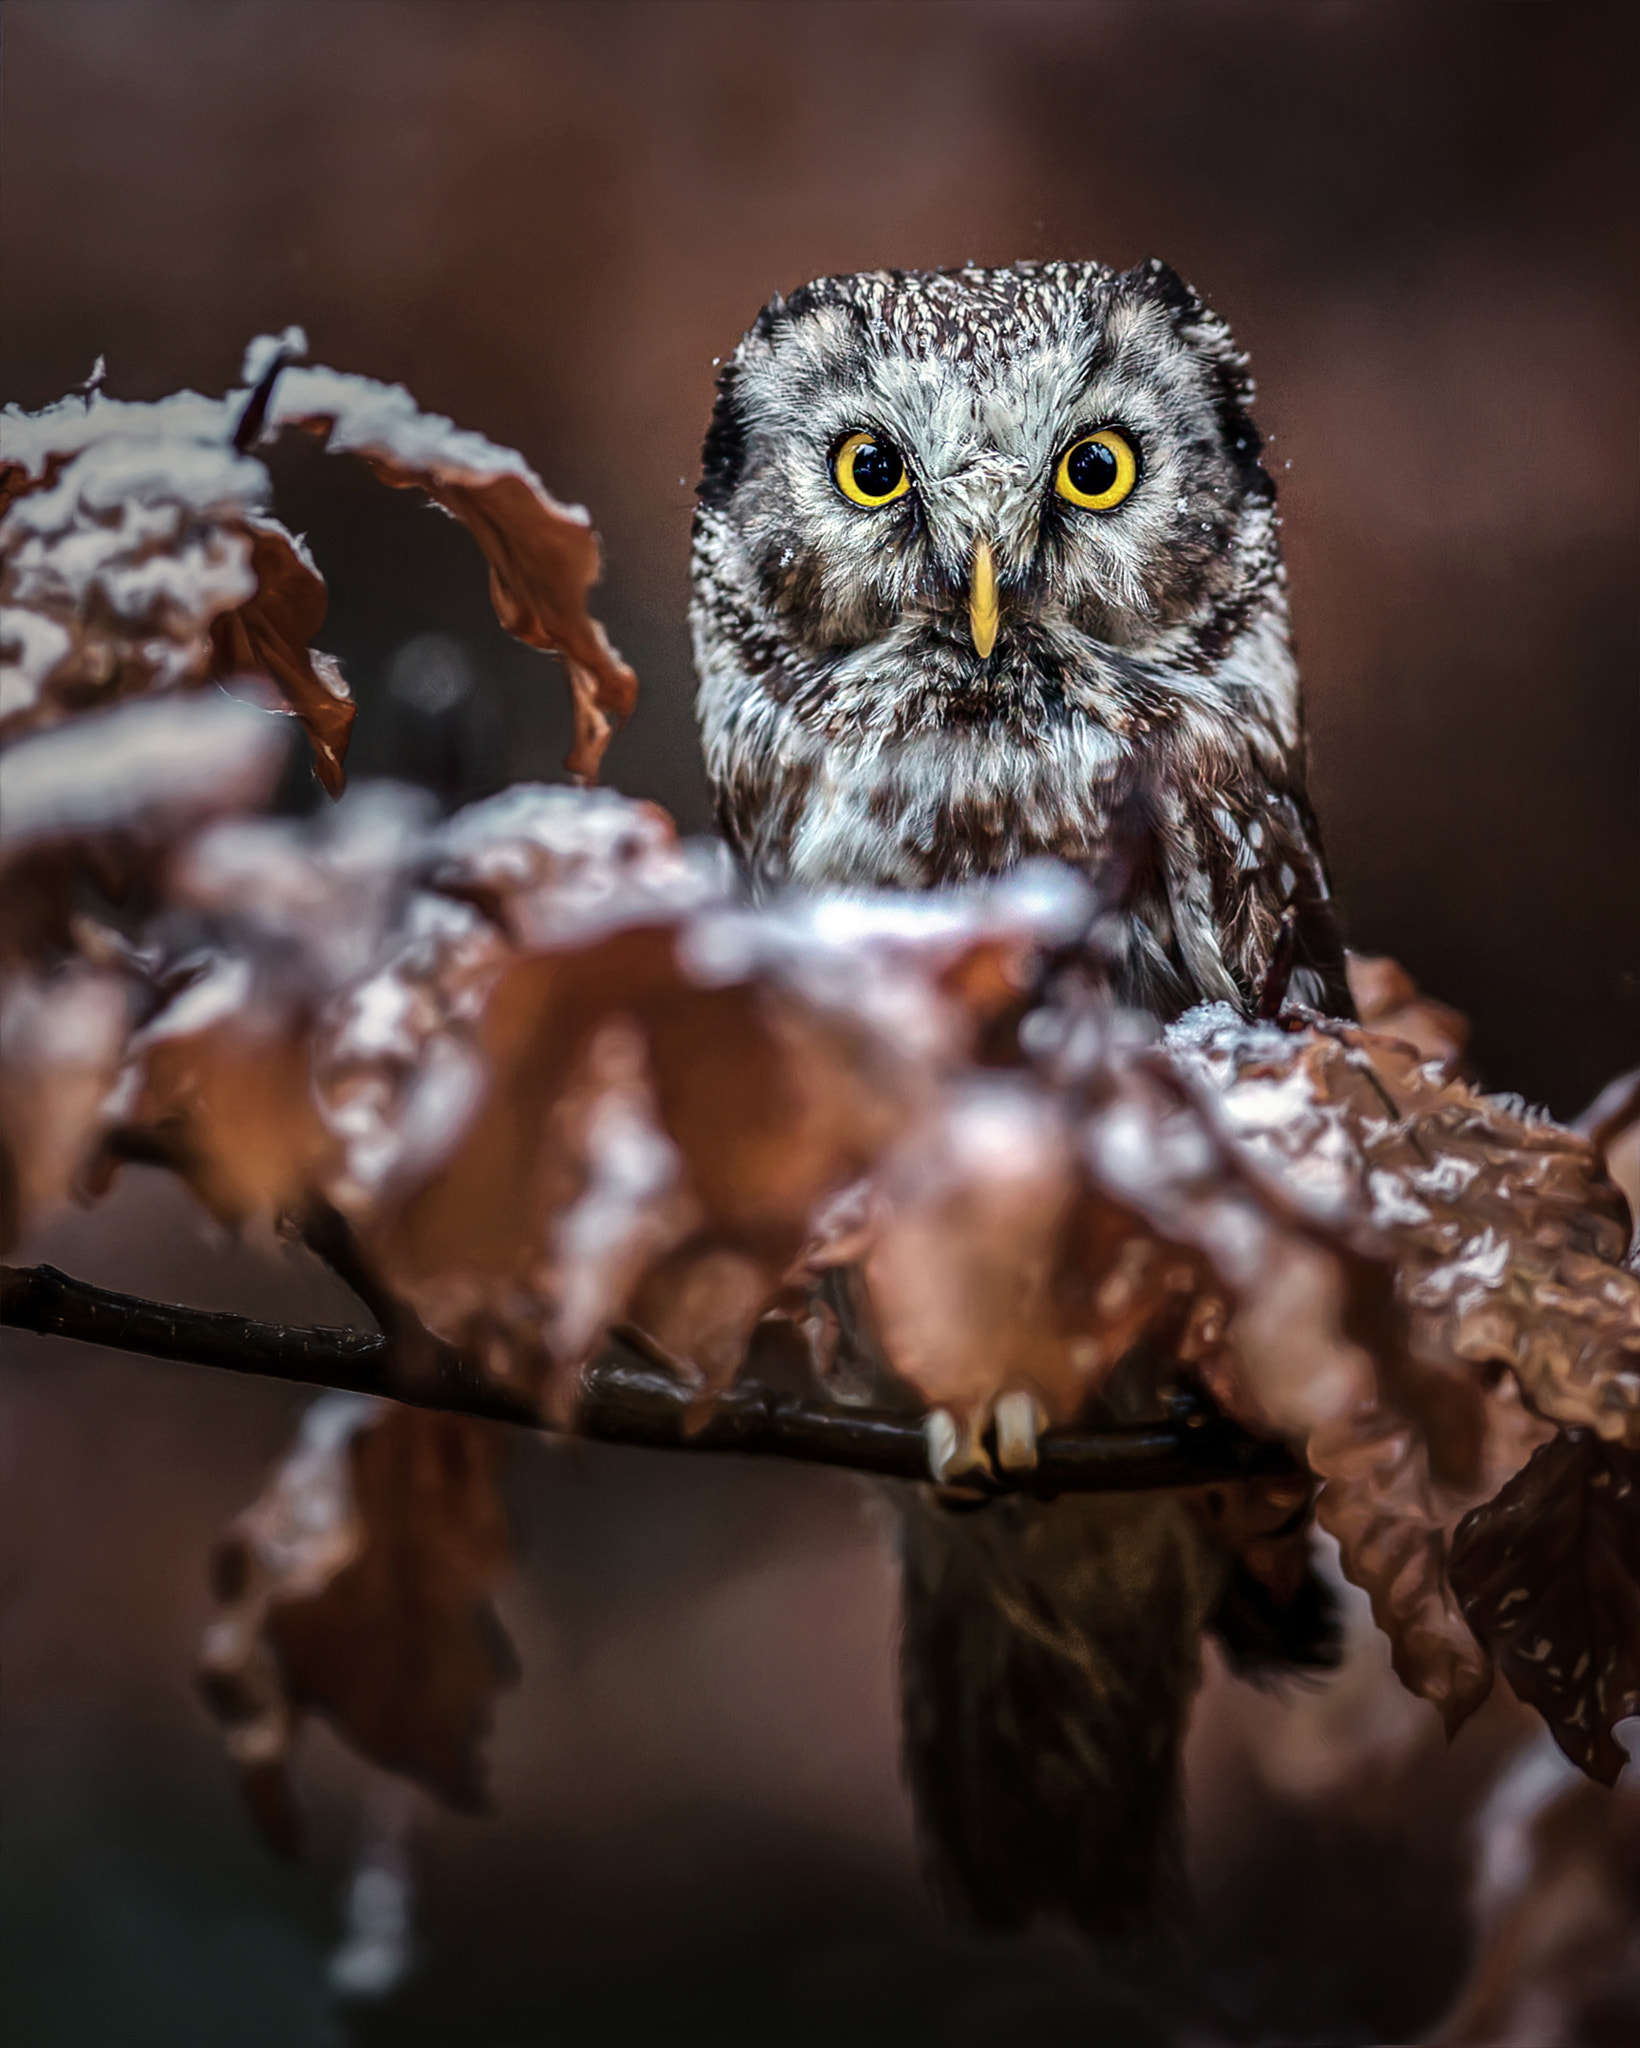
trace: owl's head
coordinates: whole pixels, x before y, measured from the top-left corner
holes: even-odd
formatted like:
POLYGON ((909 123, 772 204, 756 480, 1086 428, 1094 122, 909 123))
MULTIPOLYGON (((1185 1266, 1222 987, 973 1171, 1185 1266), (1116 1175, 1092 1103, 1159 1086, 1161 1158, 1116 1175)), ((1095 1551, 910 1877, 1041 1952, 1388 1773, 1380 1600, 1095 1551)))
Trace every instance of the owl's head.
POLYGON ((751 628, 771 683, 824 705, 828 675, 851 701, 875 664, 897 685, 912 671, 957 712, 1080 669, 1104 684, 1119 720, 1154 702, 1156 670, 1201 677, 1215 668, 1279 581, 1271 485, 1249 413, 1250 381, 1226 327, 1172 271, 1154 261, 1122 274, 1095 264, 1058 263, 932 273, 874 273, 822 279, 766 306, 723 371, 705 451, 697 534, 697 622, 710 637, 724 598, 735 599, 720 625, 741 640, 751 628), (1119 688, 1134 661, 1152 672, 1150 687, 1119 688))

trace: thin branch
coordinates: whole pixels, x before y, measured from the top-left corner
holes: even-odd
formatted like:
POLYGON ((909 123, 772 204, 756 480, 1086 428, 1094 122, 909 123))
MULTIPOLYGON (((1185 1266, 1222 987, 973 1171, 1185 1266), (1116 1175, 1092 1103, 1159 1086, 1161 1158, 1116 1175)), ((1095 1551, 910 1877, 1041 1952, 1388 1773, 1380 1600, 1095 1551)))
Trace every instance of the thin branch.
POLYGON ((414 1372, 404 1372, 395 1347, 380 1332, 321 1326, 285 1326, 230 1313, 160 1303, 98 1287, 44 1264, 28 1268, 0 1267, 0 1322, 14 1327, 176 1361, 395 1399, 408 1404, 541 1427, 538 1409, 526 1396, 500 1386, 464 1364, 459 1353, 442 1346, 414 1372))
MULTIPOLYGON (((45 1266, 0 1269, 0 1321, 14 1327, 198 1365, 371 1394, 431 1409, 543 1428, 534 1402, 485 1378, 446 1345, 405 1371, 390 1339, 374 1331, 276 1325, 237 1315, 163 1304, 107 1290, 45 1266)), ((709 1402, 618 1338, 583 1374, 576 1433, 610 1443, 677 1450, 774 1456, 904 1480, 928 1478, 928 1450, 920 1417, 888 1411, 830 1406, 743 1381, 709 1402)), ((1097 1432, 1046 1431, 1041 1440, 1034 1470, 963 1475, 962 1489, 980 1494, 1184 1488, 1300 1469, 1285 1446, 1252 1436, 1224 1417, 1193 1408, 1166 1422, 1097 1432)))

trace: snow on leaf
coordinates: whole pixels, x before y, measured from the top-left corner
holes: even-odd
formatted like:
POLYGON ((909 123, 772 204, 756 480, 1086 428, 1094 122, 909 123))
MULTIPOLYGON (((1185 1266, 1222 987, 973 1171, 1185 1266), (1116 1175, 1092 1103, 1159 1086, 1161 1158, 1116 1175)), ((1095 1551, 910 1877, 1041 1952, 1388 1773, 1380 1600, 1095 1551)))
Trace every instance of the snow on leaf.
POLYGON ((358 454, 385 483, 421 490, 470 529, 490 564, 492 602, 503 626, 526 644, 561 655, 571 687, 576 737, 567 765, 577 780, 594 781, 609 740, 636 704, 637 680, 586 608, 587 595, 602 570, 598 538, 584 509, 557 502, 520 455, 456 427, 446 418, 421 412, 404 388, 319 368, 292 367, 283 374, 268 413, 268 430, 291 424, 315 433, 334 450, 358 454))
POLYGON ((110 1105, 105 1175, 123 1157, 159 1158, 171 1166, 218 1217, 235 1224, 262 1210, 300 1209, 339 1159, 338 1137, 323 1121, 313 1092, 311 1033, 319 1010, 370 969, 403 908, 430 805, 417 792, 379 784, 358 790, 312 824, 232 818, 211 826, 178 851, 172 863, 170 901, 193 948, 194 971, 133 1038, 125 1072, 110 1105))
POLYGON ((305 644, 325 619, 325 585, 299 542, 262 510, 270 487, 264 465, 234 448, 227 404, 186 393, 152 404, 65 401, 31 416, 9 406, 0 417, 0 473, 9 499, 0 522, 0 738, 11 738, 122 697, 194 688, 248 672, 268 677, 307 728, 321 777, 334 795, 355 709, 336 664, 305 644))
MULTIPOLYGON (((1315 1413, 1305 1440, 1310 1464, 1325 1479, 1317 1517, 1340 1541, 1345 1572, 1371 1594, 1403 1680, 1436 1702, 1452 1727, 1484 1695, 1489 1665, 1449 1586, 1446 1548, 1458 1519, 1517 1469, 1541 1439, 1541 1425, 1497 1392, 1498 1374, 1509 1369, 1531 1409, 1552 1422, 1589 1422, 1613 1438, 1632 1433, 1640 1416, 1640 1288, 1618 1263, 1624 1235, 1615 1198, 1585 1140, 1453 1080, 1406 1044, 1317 1018, 1281 1027, 1243 1024, 1227 1012, 1193 1012, 1168 1034, 1185 1071, 1206 1082, 1235 1147, 1291 1201, 1337 1234, 1335 1273, 1386 1271, 1394 1290, 1393 1317, 1368 1292, 1347 1315, 1366 1341, 1328 1416, 1315 1413)), ((1299 1414, 1273 1395, 1272 1360, 1292 1355, 1286 1339, 1301 1322, 1282 1310, 1279 1289, 1267 1281, 1247 1300, 1238 1317, 1255 1414, 1298 1435, 1299 1414)), ((1327 1378, 1318 1360, 1292 1359, 1304 1403, 1314 1411, 1327 1378)), ((1238 1413, 1250 1414, 1235 1388, 1214 1386, 1238 1413)))
POLYGON ((247 443, 289 424, 362 458, 388 484, 421 490, 472 530, 490 566, 492 599, 503 626, 530 645, 562 656, 570 686, 577 734, 568 767, 579 780, 593 780, 610 736, 632 711, 638 683, 585 605, 600 568, 599 542, 584 509, 558 504, 521 456, 420 410, 405 390, 315 367, 277 366, 304 345, 299 329, 251 343, 245 363, 273 383, 211 399, 186 391, 152 404, 73 396, 32 415, 10 405, 0 415, 0 739, 127 695, 184 689, 248 674, 268 678, 308 731, 318 774, 331 795, 338 794, 355 706, 336 662, 310 645, 326 617, 325 585, 302 543, 266 512, 270 479, 247 443))

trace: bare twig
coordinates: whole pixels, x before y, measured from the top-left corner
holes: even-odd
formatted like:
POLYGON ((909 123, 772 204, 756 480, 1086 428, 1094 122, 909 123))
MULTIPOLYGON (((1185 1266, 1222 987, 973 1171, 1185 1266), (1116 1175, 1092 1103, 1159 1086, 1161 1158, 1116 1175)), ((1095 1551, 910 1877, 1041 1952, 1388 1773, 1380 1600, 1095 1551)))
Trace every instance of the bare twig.
MULTIPOLYGON (((157 1303, 107 1290, 45 1266, 0 1269, 0 1321, 18 1328, 210 1367, 377 1395, 423 1407, 542 1428, 542 1416, 529 1397, 493 1383, 445 1345, 406 1372, 391 1341, 376 1331, 276 1325, 233 1314, 157 1303)), ((928 1450, 919 1416, 825 1405, 745 1381, 706 1404, 689 1387, 618 1339, 584 1374, 576 1417, 577 1433, 606 1442, 652 1448, 774 1456, 904 1480, 928 1478, 928 1450)), ((1224 1417, 1193 1408, 1166 1422, 1097 1432, 1047 1431, 1034 1470, 963 1475, 963 1489, 977 1494, 1131 1490, 1186 1487, 1299 1469, 1285 1446, 1252 1436, 1224 1417)))
POLYGON ((0 1323, 185 1363, 382 1396, 415 1405, 540 1427, 538 1411, 528 1397, 500 1386, 466 1365, 457 1353, 443 1346, 417 1373, 404 1373, 395 1349, 380 1332, 346 1328, 278 1325, 235 1314, 160 1303, 98 1287, 45 1264, 29 1268, 0 1267, 0 1323))

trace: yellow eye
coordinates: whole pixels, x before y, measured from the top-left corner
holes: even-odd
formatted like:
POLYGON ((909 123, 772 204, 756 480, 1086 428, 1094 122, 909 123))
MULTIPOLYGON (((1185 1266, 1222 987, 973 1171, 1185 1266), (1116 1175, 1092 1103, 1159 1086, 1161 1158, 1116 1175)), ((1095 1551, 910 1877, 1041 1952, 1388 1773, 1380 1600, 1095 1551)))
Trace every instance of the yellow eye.
POLYGON ((1085 510, 1108 511, 1119 505, 1131 494, 1138 477, 1137 455, 1128 440, 1115 428, 1106 428, 1080 439, 1069 448, 1060 461, 1054 482, 1060 496, 1085 510))
POLYGON ((854 503, 871 509, 885 505, 909 492, 910 480, 903 459, 893 446, 868 432, 856 432, 848 436, 836 450, 832 470, 840 491, 854 503))

